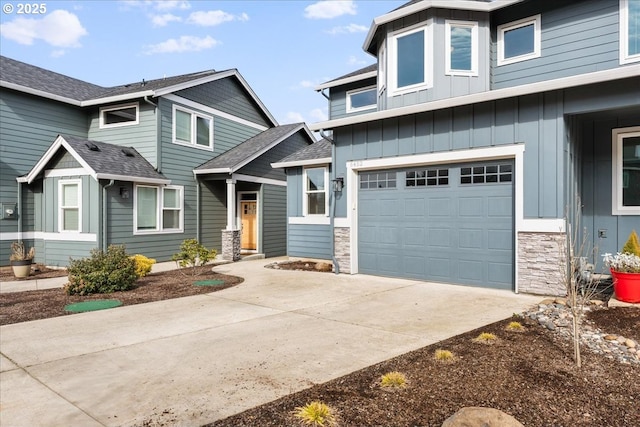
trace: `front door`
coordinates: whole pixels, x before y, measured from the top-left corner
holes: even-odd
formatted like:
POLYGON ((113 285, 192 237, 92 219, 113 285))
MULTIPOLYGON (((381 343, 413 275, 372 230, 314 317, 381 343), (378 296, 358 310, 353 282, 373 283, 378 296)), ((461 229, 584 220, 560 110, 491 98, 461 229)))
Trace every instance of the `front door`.
POLYGON ((257 201, 241 201, 241 222, 242 226, 241 237, 241 249, 246 250, 256 250, 257 248, 256 230, 257 220, 257 201))

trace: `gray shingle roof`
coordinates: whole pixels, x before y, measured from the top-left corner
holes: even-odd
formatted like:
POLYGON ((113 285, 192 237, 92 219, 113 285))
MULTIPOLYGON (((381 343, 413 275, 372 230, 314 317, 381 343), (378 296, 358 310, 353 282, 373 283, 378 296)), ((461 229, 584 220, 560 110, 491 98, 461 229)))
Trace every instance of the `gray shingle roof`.
POLYGON ((156 180, 168 180, 165 176, 155 170, 151 164, 133 148, 120 146, 112 144, 75 137, 62 135, 62 136, 73 149, 87 164, 97 175, 108 175, 130 177, 132 181, 144 181, 145 179, 156 180), (92 151, 91 147, 95 147, 92 151))
POLYGON ((302 162, 312 160, 330 158, 332 157, 331 142, 326 139, 322 139, 286 157, 277 163, 289 163, 302 162))
POLYGON ((233 169, 245 163, 247 159, 251 158, 267 148, 272 144, 298 129, 303 129, 303 123, 295 123, 274 127, 266 130, 252 137, 217 157, 203 164, 195 169, 196 172, 217 169, 233 169))
POLYGON ((377 63, 375 63, 368 66, 354 71, 339 77, 335 78, 324 83, 321 85, 326 85, 339 80, 345 79, 374 71, 377 71, 377 63))

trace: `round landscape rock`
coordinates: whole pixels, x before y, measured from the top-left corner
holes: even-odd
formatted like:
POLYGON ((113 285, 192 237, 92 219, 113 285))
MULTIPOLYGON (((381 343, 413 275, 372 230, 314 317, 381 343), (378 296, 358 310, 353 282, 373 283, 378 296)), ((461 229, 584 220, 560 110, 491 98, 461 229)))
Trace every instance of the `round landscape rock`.
POLYGON ((510 415, 503 412, 497 409, 482 407, 464 407, 458 411, 453 415, 445 420, 441 427, 525 427, 520 422, 510 415))

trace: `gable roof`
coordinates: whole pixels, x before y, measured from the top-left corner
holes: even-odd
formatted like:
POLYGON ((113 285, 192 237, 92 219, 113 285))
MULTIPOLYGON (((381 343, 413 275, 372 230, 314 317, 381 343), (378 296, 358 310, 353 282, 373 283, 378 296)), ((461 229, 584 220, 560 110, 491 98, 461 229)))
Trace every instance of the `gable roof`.
POLYGON ((278 124, 275 118, 257 96, 236 68, 222 71, 209 70, 158 79, 154 79, 110 87, 104 87, 96 85, 22 62, 0 55, 0 86, 42 97, 82 107, 118 102, 145 97, 157 97, 224 78, 233 77, 239 82, 270 122, 274 125, 278 124))
POLYGON ((312 165, 327 164, 332 163, 332 153, 331 142, 325 138, 314 143, 292 154, 277 162, 270 164, 274 168, 281 168, 312 165))
POLYGON ((95 179, 111 179, 123 181, 166 185, 170 184, 170 180, 160 173, 142 156, 133 148, 127 147, 71 136, 65 136, 59 135, 54 142, 27 175, 18 178, 19 182, 32 183, 62 147, 95 179))
POLYGON ((323 89, 342 85, 367 79, 377 77, 377 62, 368 66, 344 75, 321 84, 315 87, 315 91, 319 91, 323 89))
POLYGON ((314 140, 313 136, 307 127, 303 122, 274 127, 266 130, 250 138, 215 158, 194 169, 194 174, 198 175, 202 174, 221 173, 233 173, 280 143, 300 130, 304 130, 310 141, 314 140))

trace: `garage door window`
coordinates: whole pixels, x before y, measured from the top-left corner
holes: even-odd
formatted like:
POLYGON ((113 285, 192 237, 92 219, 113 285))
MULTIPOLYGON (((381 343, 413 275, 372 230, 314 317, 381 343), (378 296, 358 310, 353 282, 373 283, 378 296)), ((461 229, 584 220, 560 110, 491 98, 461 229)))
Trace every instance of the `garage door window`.
POLYGON ((437 186, 448 185, 449 181, 449 169, 428 169, 426 170, 418 170, 406 172, 406 179, 405 183, 406 187, 437 186))
POLYGON ((392 188, 396 188, 396 172, 383 172, 381 173, 364 173, 360 174, 360 189, 377 189, 392 188))
POLYGON ((488 184, 502 182, 512 182, 512 165, 487 165, 485 166, 463 167, 460 170, 460 184, 488 184))

